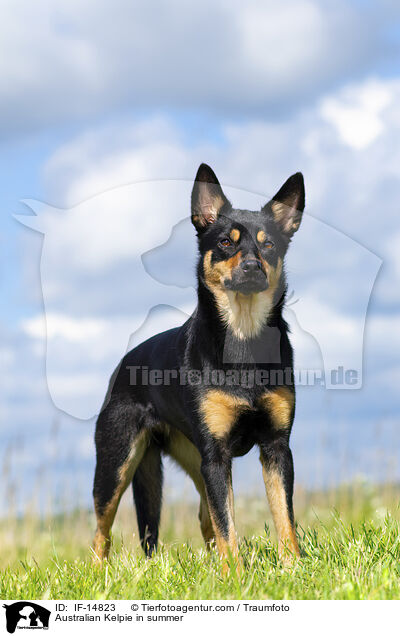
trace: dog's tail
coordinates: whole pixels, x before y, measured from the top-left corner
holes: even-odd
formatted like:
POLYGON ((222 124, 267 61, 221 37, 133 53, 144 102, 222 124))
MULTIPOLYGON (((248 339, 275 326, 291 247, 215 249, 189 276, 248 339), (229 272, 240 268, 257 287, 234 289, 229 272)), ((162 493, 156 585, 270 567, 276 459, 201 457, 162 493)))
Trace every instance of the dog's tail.
POLYGON ((141 544, 145 552, 146 556, 151 556, 154 551, 157 547, 162 499, 163 473, 161 450, 160 445, 154 440, 149 445, 136 471, 132 481, 133 493, 137 516, 138 525, 141 544))

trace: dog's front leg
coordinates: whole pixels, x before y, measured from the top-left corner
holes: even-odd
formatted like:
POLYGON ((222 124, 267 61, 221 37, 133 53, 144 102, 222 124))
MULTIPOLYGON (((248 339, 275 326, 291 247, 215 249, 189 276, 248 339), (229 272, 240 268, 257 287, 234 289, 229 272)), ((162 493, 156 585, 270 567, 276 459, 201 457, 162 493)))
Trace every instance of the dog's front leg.
POLYGON ((266 492, 278 537, 278 553, 289 564, 293 557, 300 555, 294 526, 294 516, 292 499, 293 495, 294 473, 292 455, 286 435, 279 435, 273 440, 260 444, 260 455, 266 492))
POLYGON ((224 562, 223 567, 224 572, 227 572, 229 568, 228 559, 230 554, 236 559, 238 559, 238 548, 235 528, 234 523, 233 500, 231 469, 231 459, 211 458, 203 458, 201 470, 205 485, 208 505, 216 541, 218 551, 224 562))

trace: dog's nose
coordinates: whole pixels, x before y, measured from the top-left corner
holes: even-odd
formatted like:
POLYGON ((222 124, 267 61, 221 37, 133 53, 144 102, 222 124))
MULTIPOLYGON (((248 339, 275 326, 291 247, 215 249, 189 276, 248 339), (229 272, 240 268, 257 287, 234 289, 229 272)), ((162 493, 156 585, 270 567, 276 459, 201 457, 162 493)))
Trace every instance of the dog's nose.
POLYGON ((241 264, 242 269, 245 273, 249 273, 254 272, 261 268, 261 262, 258 260, 254 258, 247 258, 249 259, 244 259, 241 264))

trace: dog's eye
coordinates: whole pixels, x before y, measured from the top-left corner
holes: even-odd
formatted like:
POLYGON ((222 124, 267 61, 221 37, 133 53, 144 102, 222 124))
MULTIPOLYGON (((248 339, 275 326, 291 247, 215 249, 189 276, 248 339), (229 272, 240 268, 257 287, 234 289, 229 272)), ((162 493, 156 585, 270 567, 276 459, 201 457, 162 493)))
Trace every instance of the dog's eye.
POLYGON ((274 245, 275 244, 271 241, 267 241, 264 243, 264 247, 265 247, 269 249, 273 247, 274 245))
POLYGON ((224 247, 230 247, 232 244, 230 239, 226 237, 219 241, 219 246, 224 247))

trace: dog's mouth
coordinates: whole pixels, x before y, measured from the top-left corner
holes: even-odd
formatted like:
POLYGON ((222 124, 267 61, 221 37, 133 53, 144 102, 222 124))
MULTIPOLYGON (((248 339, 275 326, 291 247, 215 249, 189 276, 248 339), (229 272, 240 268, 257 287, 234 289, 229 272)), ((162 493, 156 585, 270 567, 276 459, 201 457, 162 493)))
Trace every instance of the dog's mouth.
POLYGON ((266 276, 262 271, 258 271, 251 274, 232 276, 232 279, 224 279, 224 285, 226 289, 245 295, 249 295, 262 292, 268 289, 268 280, 266 276))

